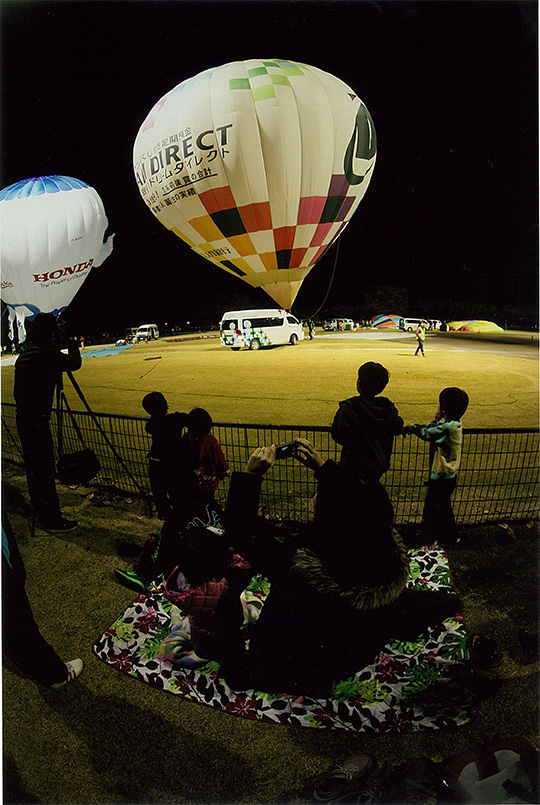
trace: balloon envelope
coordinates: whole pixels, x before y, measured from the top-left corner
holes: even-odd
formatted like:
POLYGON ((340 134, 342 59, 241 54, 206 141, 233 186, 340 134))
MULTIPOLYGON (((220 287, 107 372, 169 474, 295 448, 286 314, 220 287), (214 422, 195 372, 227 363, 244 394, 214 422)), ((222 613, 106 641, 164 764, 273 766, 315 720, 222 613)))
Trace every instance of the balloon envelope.
POLYGON ((313 66, 282 60, 251 60, 230 63, 204 72, 177 85, 155 105, 140 128, 134 147, 134 169, 141 196, 157 218, 197 253, 255 287, 262 287, 282 308, 289 309, 307 273, 346 226, 368 187, 376 157, 376 133, 369 111, 354 91, 339 79, 313 66))
POLYGON ((380 314, 381 315, 374 316, 371 320, 371 326, 379 329, 383 329, 392 328, 399 329, 400 316, 380 314))
POLYGON ((2 280, 1 295, 9 310, 11 334, 14 320, 19 322, 19 338, 24 337, 24 318, 33 318, 39 312, 61 313, 69 304, 93 267, 101 264, 112 251, 112 236, 103 244, 103 239, 108 223, 102 202, 97 192, 85 182, 66 176, 52 175, 20 181, 0 191, 0 253, 2 280))

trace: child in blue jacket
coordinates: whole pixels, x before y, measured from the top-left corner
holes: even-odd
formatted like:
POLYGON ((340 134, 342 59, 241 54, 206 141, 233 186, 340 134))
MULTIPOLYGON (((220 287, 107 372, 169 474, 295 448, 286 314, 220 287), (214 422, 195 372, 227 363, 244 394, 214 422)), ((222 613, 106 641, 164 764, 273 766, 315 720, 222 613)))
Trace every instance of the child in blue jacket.
POLYGON ((457 480, 457 472, 460 466, 463 434, 461 418, 467 410, 469 399, 466 392, 456 387, 449 387, 442 390, 439 396, 439 405, 434 420, 428 425, 410 424, 403 429, 403 435, 413 434, 436 447, 431 464, 430 475, 423 513, 422 531, 428 541, 436 541, 444 547, 453 548, 459 540, 451 502, 451 497, 455 489, 457 480))

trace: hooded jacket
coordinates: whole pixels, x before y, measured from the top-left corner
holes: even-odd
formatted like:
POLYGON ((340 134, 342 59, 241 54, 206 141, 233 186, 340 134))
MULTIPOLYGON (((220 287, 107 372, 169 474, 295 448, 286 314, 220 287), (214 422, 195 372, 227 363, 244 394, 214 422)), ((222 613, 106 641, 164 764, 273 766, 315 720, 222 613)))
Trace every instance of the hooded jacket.
POLYGON ((296 597, 307 596, 318 605, 325 608, 334 604, 358 612, 367 612, 389 604, 396 600, 405 588, 409 570, 409 561, 406 548, 399 534, 391 525, 392 509, 383 486, 359 504, 357 498, 353 503, 350 490, 341 467, 328 459, 316 474, 318 483, 316 523, 299 542, 292 539, 276 541, 274 534, 256 517, 261 477, 233 472, 224 518, 226 530, 237 551, 249 561, 254 570, 267 576, 272 584, 269 599, 280 597, 280 588, 287 591, 283 596, 285 606, 294 608, 294 601, 289 598, 289 589, 296 589, 296 597))
POLYGON ((186 451, 182 443, 182 433, 187 424, 187 415, 176 411, 172 414, 156 415, 151 416, 145 426, 145 430, 152 439, 152 445, 150 449, 149 456, 160 461, 174 461, 186 451))
POLYGON ((229 569, 227 575, 219 579, 212 578, 195 586, 190 586, 189 582, 183 573, 180 566, 175 567, 167 580, 164 592, 166 598, 181 609, 188 616, 192 632, 192 636, 196 633, 208 633, 213 629, 220 628, 220 605, 227 594, 238 597, 244 588, 249 582, 251 576, 249 564, 235 553, 231 558, 229 569))
POLYGON ((294 691, 307 689, 319 684, 326 686, 332 679, 341 678, 369 663, 384 646, 388 630, 386 611, 392 612, 406 586, 409 566, 407 550, 391 525, 392 509, 383 486, 376 483, 378 497, 371 489, 359 506, 357 497, 351 497, 346 471, 329 459, 316 473, 318 484, 316 522, 308 525, 299 535, 283 527, 272 526, 257 514, 262 477, 250 474, 233 472, 224 517, 225 531, 235 550, 249 562, 254 573, 261 573, 270 580, 270 591, 257 621, 251 628, 249 654, 258 669, 257 684, 263 689, 294 691))
POLYGON ((412 424, 406 427, 406 432, 414 434, 423 440, 436 445, 436 451, 434 455, 430 473, 430 479, 450 479, 456 477, 461 461, 463 434, 462 424, 460 420, 432 421, 429 425, 412 424))
POLYGON ((376 481, 389 469, 394 436, 402 434, 403 420, 394 404, 386 397, 371 397, 355 396, 340 402, 331 429, 331 434, 334 441, 343 446, 340 463, 347 469, 354 472, 365 483, 376 481))

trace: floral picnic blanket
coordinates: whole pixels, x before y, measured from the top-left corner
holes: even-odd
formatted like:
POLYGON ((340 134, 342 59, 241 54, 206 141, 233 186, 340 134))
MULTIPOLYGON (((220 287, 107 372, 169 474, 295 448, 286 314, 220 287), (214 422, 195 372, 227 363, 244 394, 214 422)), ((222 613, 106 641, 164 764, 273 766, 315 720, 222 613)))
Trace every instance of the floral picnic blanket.
MULTIPOLYGON (((191 650, 188 619, 163 596, 163 586, 141 594, 96 642, 93 648, 97 657, 118 670, 165 691, 237 716, 279 724, 370 733, 405 733, 452 728, 468 723, 474 712, 474 697, 464 684, 460 672, 468 655, 467 641, 463 615, 459 613, 429 630, 415 642, 391 642, 376 658, 373 664, 358 671, 354 676, 336 683, 332 697, 323 699, 250 690, 240 692, 232 690, 219 674, 219 663, 198 658, 191 650)), ((434 547, 410 550, 411 557, 409 586, 421 590, 454 589, 446 552, 434 547)), ((269 590, 269 582, 255 576, 242 597, 245 625, 257 618, 269 590)))

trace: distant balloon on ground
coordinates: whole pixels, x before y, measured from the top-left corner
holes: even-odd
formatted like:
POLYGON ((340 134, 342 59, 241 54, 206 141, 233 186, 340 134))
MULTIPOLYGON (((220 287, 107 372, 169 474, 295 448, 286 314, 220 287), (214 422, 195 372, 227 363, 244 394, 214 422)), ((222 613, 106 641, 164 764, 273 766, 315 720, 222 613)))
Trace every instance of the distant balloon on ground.
POLYGON ((155 105, 140 128, 134 146, 134 171, 141 195, 155 216, 198 254, 254 287, 261 287, 281 307, 289 310, 307 273, 346 226, 369 185, 376 156, 376 133, 369 111, 353 90, 338 78, 312 66, 278 59, 264 60, 237 61, 201 73, 176 86, 155 105))
POLYGON ((113 235, 103 242, 108 222, 102 202, 96 190, 86 183, 68 176, 53 175, 22 180, 0 191, 0 238, 1 296, 8 308, 10 323, 10 337, 13 338, 13 325, 17 320, 20 342, 25 338, 24 319, 32 319, 38 312, 51 312, 56 316, 66 309, 93 267, 99 266, 112 253, 113 235))
POLYGON ((484 320, 463 320, 457 321, 449 322, 447 326, 450 331, 470 332, 498 332, 503 331, 503 328, 493 322, 484 320))
POLYGON ((374 316, 371 320, 371 326, 375 328, 382 329, 390 329, 392 328, 399 329, 400 316, 380 314, 381 315, 374 316))

